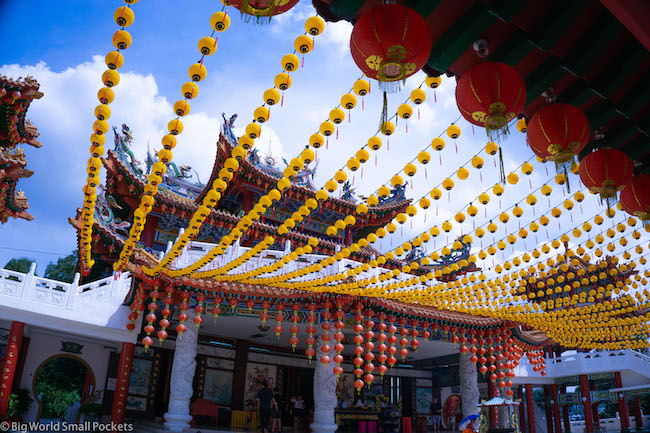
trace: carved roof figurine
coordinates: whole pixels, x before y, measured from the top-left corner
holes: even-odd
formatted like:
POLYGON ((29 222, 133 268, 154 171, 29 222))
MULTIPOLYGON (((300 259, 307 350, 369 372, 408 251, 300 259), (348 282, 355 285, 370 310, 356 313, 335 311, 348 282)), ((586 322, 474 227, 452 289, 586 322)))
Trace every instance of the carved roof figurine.
POLYGON ((0 171, 0 222, 5 223, 11 217, 32 220, 33 216, 26 212, 29 207, 28 201, 22 189, 16 192, 16 186, 19 179, 25 177, 30 177, 34 172, 25 168, 27 163, 25 153, 20 144, 25 143, 40 149, 42 145, 36 138, 40 135, 32 122, 26 119, 26 114, 32 100, 41 98, 44 94, 38 90, 40 86, 33 77, 20 78, 16 80, 0 75, 0 167, 4 167, 0 171))

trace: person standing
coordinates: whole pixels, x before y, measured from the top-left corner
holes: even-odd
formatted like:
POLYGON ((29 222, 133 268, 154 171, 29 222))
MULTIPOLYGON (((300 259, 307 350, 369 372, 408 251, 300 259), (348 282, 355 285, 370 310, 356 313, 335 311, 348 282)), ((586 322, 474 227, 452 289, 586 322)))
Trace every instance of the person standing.
POLYGON ((274 402, 272 406, 271 415, 271 429, 273 433, 280 433, 282 430, 282 424, 281 420, 282 410, 284 406, 284 398, 280 393, 278 387, 274 387, 274 402))
POLYGON ((275 402, 273 392, 269 389, 266 381, 262 382, 262 388, 258 392, 255 397, 259 403, 260 417, 260 421, 262 433, 268 433, 268 426, 271 415, 271 411, 274 400, 275 402))
POLYGON ((305 415, 306 417, 305 407, 305 403, 303 399, 301 394, 299 394, 291 399, 293 416, 294 422, 294 433, 298 433, 302 430, 301 423, 306 422, 305 415))
POLYGON ((442 408, 436 397, 434 397, 432 402, 430 406, 430 412, 432 417, 433 429, 433 433, 437 433, 441 425, 442 418, 441 413, 442 408))

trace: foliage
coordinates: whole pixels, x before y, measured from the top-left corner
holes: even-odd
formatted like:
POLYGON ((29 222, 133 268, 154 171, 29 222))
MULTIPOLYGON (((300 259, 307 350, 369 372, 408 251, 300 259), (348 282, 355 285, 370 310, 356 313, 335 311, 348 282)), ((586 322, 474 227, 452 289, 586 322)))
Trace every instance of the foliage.
POLYGON ((25 388, 19 388, 19 389, 11 393, 9 398, 7 410, 7 417, 9 418, 18 417, 22 416, 25 412, 27 412, 33 400, 30 395, 29 389, 25 388))
POLYGON ((543 389, 537 388, 533 390, 533 399, 536 405, 542 409, 544 410, 545 408, 545 398, 544 394, 543 389))
POLYGON ((79 409, 79 414, 84 414, 90 417, 96 418, 100 417, 103 411, 102 405, 98 403, 86 403, 81 405, 79 409))
POLYGON ((43 412, 42 417, 47 418, 59 418, 64 416, 67 408, 72 405, 75 401, 80 401, 80 395, 82 394, 87 370, 85 365, 79 361, 75 359, 67 357, 60 357, 51 360, 40 368, 37 375, 35 389, 40 398, 43 403, 43 412))
POLYGON ((29 272, 32 262, 35 262, 35 260, 27 257, 23 257, 21 258, 13 258, 7 262, 3 269, 5 269, 26 274, 29 272))
POLYGON ((71 283, 73 281, 79 258, 76 249, 73 253, 63 258, 59 258, 56 263, 51 262, 47 265, 44 276, 46 278, 71 283))

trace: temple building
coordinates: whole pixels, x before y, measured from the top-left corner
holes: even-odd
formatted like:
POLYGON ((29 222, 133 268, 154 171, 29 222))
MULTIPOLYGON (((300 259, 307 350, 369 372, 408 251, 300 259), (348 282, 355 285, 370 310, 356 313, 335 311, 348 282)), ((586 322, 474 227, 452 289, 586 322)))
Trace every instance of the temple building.
POLYGON ((26 117, 29 106, 33 100, 39 99, 44 95, 39 90, 39 84, 31 77, 16 80, 0 75, 0 222, 6 223, 10 217, 32 220, 33 216, 28 213, 29 204, 23 191, 17 188, 17 184, 20 179, 32 176, 33 172, 25 168, 27 164, 26 154, 20 144, 28 144, 37 148, 41 147, 41 143, 37 139, 39 134, 35 126, 26 117))

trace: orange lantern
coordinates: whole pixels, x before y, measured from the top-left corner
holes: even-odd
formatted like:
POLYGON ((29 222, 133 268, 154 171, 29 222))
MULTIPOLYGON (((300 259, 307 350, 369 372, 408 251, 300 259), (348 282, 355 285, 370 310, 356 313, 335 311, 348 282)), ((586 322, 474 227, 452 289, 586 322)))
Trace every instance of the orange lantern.
POLYGON ((507 133, 507 123, 523 110, 526 99, 526 91, 524 81, 513 67, 498 62, 485 62, 474 66, 462 75, 456 87, 456 98, 458 107, 464 118, 473 124, 485 127, 489 137, 492 139, 495 131, 501 133, 507 133))

